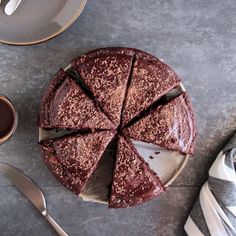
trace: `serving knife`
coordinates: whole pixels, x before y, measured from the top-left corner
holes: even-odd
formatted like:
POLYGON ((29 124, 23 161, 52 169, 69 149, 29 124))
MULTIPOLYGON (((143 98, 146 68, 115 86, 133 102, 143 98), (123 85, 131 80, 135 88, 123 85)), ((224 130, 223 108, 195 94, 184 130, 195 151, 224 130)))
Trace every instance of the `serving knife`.
POLYGON ((1 163, 0 164, 0 172, 3 173, 6 178, 9 179, 12 184, 16 186, 18 190, 22 192, 32 203, 48 221, 59 235, 62 236, 68 236, 68 235, 48 213, 47 210, 45 198, 43 194, 39 188, 34 184, 30 178, 29 178, 24 174, 15 168, 7 164, 1 163))

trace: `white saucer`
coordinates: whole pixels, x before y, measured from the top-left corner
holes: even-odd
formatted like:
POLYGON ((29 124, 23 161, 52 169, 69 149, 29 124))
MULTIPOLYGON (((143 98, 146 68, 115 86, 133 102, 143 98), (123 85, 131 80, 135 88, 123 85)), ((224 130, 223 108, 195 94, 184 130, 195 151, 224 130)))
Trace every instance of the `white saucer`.
POLYGON ((4 43, 16 45, 29 45, 39 43, 50 39, 56 36, 65 31, 68 27, 72 25, 74 21, 78 18, 83 9, 85 5, 87 0, 39 0, 35 1, 29 0, 23 0, 19 7, 13 15, 9 16, 5 15, 4 10, 4 6, 7 1, 2 0, 2 4, 0 6, 0 43, 4 43))

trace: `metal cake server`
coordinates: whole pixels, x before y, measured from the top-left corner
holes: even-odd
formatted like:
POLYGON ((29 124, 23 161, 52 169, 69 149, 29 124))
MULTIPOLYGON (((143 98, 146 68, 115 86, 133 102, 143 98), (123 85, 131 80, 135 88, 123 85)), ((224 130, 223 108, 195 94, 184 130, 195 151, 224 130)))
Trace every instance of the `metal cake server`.
POLYGON ((44 196, 40 189, 33 183, 31 179, 30 179, 24 174, 15 168, 7 164, 1 163, 0 164, 0 172, 2 172, 6 178, 10 180, 12 184, 16 186, 18 190, 20 190, 33 204, 48 221, 59 235, 62 236, 68 236, 68 235, 56 222, 47 212, 45 197, 44 196))
POLYGON ((10 16, 11 15, 14 13, 19 6, 22 0, 10 0, 6 5, 4 10, 6 15, 10 16))

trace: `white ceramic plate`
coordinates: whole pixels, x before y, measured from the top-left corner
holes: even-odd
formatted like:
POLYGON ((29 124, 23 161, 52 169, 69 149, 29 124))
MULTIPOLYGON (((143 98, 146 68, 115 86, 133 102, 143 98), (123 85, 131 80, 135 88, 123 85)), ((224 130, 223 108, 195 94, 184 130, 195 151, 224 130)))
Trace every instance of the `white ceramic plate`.
POLYGON ((0 7, 0 42, 9 44, 18 45, 29 45, 39 43, 50 39, 58 35, 67 29, 78 17, 82 11, 86 3, 86 0, 39 0, 35 1, 29 0, 23 0, 19 7, 13 15, 9 16, 5 15, 4 11, 4 7, 8 0, 2 0, 0 7))
MULTIPOLYGON (((132 141, 138 152, 145 160, 153 171, 157 173, 165 187, 168 187, 178 176, 184 168, 188 160, 189 155, 183 155, 177 152, 171 151, 166 150, 161 148, 156 145, 150 144, 143 142, 132 140, 132 141)), ((93 176, 89 180, 84 190, 80 195, 85 201, 89 201, 103 203, 107 204, 108 187, 112 180, 113 170, 113 159, 111 156, 114 151, 108 148, 106 152, 103 156, 93 176)), ((47 131, 39 128, 39 141, 50 138, 55 138, 63 135, 69 132, 67 131, 55 131, 57 130, 47 131)), ((172 97, 181 91, 185 91, 185 87, 181 84, 179 88, 174 90, 170 93, 168 93, 167 97, 172 97)), ((70 69, 70 65, 64 69, 66 70, 70 69)))

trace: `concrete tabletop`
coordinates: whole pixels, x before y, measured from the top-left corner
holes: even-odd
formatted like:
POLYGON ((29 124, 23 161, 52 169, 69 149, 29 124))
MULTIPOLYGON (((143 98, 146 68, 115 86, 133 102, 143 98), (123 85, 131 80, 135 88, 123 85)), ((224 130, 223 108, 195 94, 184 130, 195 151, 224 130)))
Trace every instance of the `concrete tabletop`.
MULTIPOLYGON (((48 42, 38 45, 27 47, 19 47, 0 45, 0 92, 8 96, 15 104, 20 114, 19 126, 15 135, 10 141, 0 146, 0 161, 14 165, 31 177, 42 189, 45 194, 50 213, 70 235, 103 236, 117 235, 122 236, 153 236, 184 235, 183 227, 193 203, 197 197, 200 187, 207 178, 207 171, 217 154, 233 133, 236 127, 236 2, 232 0, 220 1, 214 0, 167 0, 121 0, 117 1, 103 0, 89 0, 82 14, 72 27, 58 37, 48 42), (37 143, 38 133, 36 123, 40 100, 45 87, 54 73, 61 67, 65 67, 71 59, 83 53, 96 48, 108 46, 123 46, 139 48, 153 54, 167 62, 182 78, 185 86, 191 98, 197 117, 198 132, 196 153, 189 161, 183 172, 167 191, 160 198, 139 206, 130 209, 110 210, 104 205, 84 202, 68 191, 56 181, 42 161, 37 143)), ((0 235, 40 235, 47 236, 56 234, 25 197, 12 186, 1 175, 0 182, 0 235)))

